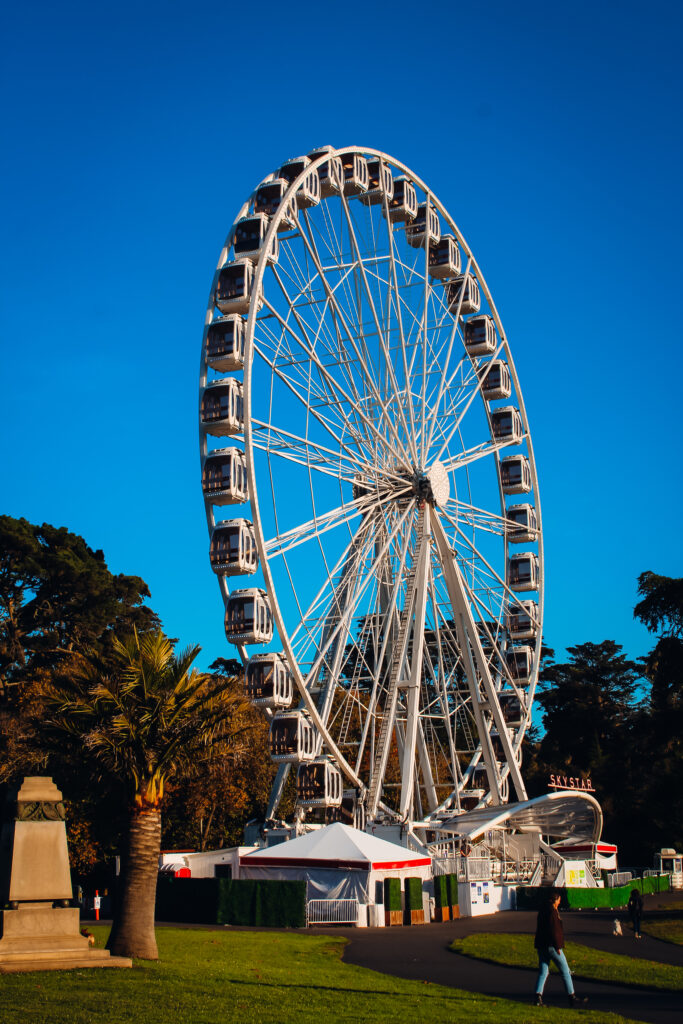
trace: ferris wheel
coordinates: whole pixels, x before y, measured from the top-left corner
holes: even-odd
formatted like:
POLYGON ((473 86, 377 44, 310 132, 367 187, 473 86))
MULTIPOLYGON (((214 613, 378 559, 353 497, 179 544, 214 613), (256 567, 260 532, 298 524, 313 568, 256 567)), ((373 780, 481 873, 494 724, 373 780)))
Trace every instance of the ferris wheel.
POLYGON ((427 829, 463 811, 527 798, 519 764, 539 667, 543 605, 543 549, 536 469, 524 404, 508 341, 480 268, 452 218, 428 186, 402 163, 375 149, 325 147, 285 163, 265 178, 243 205, 229 232, 212 284, 202 347, 200 394, 202 482, 210 534, 210 557, 225 603, 225 634, 244 660, 247 695, 269 716, 271 757, 279 765, 267 814, 275 816, 289 772, 295 771, 298 820, 396 821, 427 829))

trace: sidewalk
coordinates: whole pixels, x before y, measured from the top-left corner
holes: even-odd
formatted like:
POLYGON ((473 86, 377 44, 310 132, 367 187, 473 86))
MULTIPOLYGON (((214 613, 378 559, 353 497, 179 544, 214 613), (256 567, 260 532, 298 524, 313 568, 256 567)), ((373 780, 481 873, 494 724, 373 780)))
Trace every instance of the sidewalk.
MULTIPOLYGON (((308 929, 312 933, 342 935, 350 940, 344 955, 344 961, 398 977, 422 980, 531 1004, 536 974, 532 971, 486 963, 450 952, 448 946, 454 939, 478 932, 535 932, 536 913, 511 911, 497 914, 426 926, 383 929, 308 929)), ((561 912, 566 938, 601 950, 683 966, 683 948, 648 937, 638 940, 633 937, 624 912, 583 910, 561 912), (621 938, 611 935, 614 916, 621 920, 624 934, 621 938)), ((671 992, 622 987, 616 984, 576 980, 577 993, 588 996, 591 1008, 654 1024, 681 1024, 683 1020, 683 992, 671 992)), ((549 1006, 566 1007, 566 996, 559 976, 553 973, 546 984, 544 999, 549 1006)), ((643 926, 647 929, 647 920, 656 904, 670 902, 661 894, 646 898, 643 926)), ((681 900, 681 894, 672 894, 672 900, 681 900)), ((666 910, 656 915, 667 916, 666 910)))

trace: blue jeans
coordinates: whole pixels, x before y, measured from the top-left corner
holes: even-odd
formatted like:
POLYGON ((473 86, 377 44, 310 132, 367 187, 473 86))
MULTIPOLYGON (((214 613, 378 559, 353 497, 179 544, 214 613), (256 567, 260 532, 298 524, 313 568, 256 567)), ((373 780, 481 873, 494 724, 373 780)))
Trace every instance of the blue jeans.
POLYGON ((537 995, 542 994, 546 980, 548 976, 550 960, 554 961, 559 970, 566 990, 569 995, 573 994, 574 988, 570 971, 564 952, 550 946, 537 949, 539 961, 539 971, 535 991, 537 995))

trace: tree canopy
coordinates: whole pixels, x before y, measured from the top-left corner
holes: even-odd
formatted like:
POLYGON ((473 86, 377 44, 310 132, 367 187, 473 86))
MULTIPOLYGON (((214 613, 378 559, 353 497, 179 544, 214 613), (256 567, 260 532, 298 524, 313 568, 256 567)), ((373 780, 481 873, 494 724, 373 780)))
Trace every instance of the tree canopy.
POLYGON ((39 526, 22 519, 0 516, 0 696, 7 702, 18 698, 26 684, 34 685, 41 675, 52 673, 88 650, 102 652, 110 646, 112 635, 129 633, 135 628, 146 630, 160 625, 158 617, 144 602, 150 595, 147 585, 140 577, 110 573, 102 551, 90 548, 82 537, 67 530, 46 524, 39 526))

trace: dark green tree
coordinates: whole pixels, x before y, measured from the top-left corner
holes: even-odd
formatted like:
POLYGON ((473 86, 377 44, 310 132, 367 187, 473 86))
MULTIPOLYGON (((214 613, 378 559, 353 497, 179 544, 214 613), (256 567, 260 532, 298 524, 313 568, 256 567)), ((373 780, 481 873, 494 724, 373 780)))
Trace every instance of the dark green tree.
POLYGON ((644 673, 650 684, 649 700, 646 713, 643 717, 638 739, 642 765, 647 768, 643 773, 647 812, 641 831, 647 835, 651 847, 668 846, 683 847, 683 579, 667 577, 648 571, 638 577, 638 593, 641 599, 635 606, 634 615, 658 638, 655 646, 643 660, 644 673))
POLYGON ((609 639, 597 644, 590 642, 567 648, 570 661, 563 663, 545 662, 540 673, 537 701, 543 709, 543 724, 546 733, 541 744, 546 760, 556 759, 558 769, 572 767, 578 771, 598 773, 613 748, 624 738, 638 703, 637 693, 641 674, 637 663, 626 658, 621 646, 609 639))
POLYGON ((599 643, 585 643, 567 648, 569 661, 560 663, 547 660, 541 669, 537 701, 543 709, 544 736, 529 758, 538 782, 552 773, 590 777, 604 813, 606 838, 619 844, 629 863, 633 856, 632 834, 634 821, 638 818, 639 785, 637 723, 642 712, 641 671, 637 663, 626 658, 621 646, 610 640, 599 643))
POLYGON ((46 673, 52 674, 87 651, 102 653, 110 646, 113 635, 159 627, 157 615, 143 602, 150 594, 146 583, 139 577, 110 573, 101 550, 92 550, 83 538, 62 527, 32 524, 24 520, 0 515, 0 698, 6 705, 20 701, 24 690, 36 688, 46 673))

